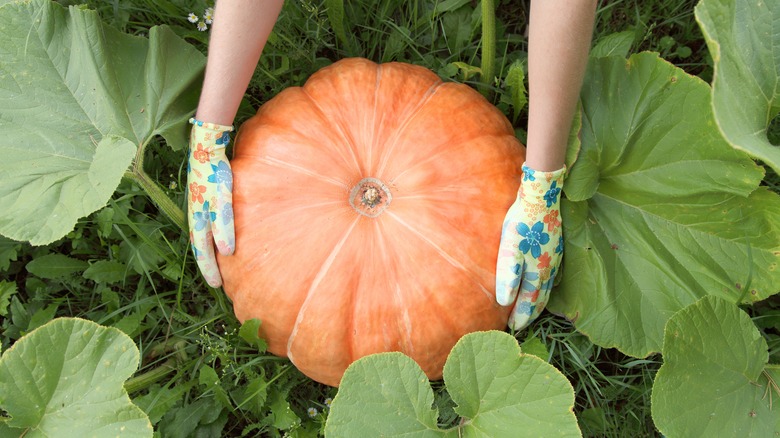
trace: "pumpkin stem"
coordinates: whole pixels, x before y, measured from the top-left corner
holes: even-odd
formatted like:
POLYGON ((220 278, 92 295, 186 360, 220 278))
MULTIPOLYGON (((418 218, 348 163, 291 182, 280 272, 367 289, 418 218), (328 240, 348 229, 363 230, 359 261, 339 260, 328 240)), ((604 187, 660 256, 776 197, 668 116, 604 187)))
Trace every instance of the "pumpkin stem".
POLYGON ((373 178, 364 178, 355 185, 350 192, 349 199, 350 204, 357 213, 369 217, 377 217, 388 207, 392 199, 392 195, 389 188, 380 180, 373 178))
POLYGON ((495 11, 495 4, 494 0, 481 0, 482 26, 481 57, 481 71, 482 93, 488 98, 491 94, 491 88, 494 77, 495 54, 496 50, 495 11))
POLYGON ((370 207, 374 207, 379 201, 379 193, 377 189, 373 187, 369 187, 365 192, 363 196, 362 202, 370 207))
POLYGON ((172 372, 176 370, 176 361, 172 359, 169 359, 161 365, 151 370, 139 375, 133 377, 127 380, 124 385, 125 390, 130 394, 134 393, 147 388, 164 378, 172 372))
POLYGON ((163 213, 170 218, 172 222, 180 228, 187 235, 188 231, 186 217, 184 212, 165 192, 155 181, 153 181, 143 169, 144 154, 146 145, 142 143, 139 147, 131 169, 125 173, 124 177, 130 179, 141 187, 163 213))

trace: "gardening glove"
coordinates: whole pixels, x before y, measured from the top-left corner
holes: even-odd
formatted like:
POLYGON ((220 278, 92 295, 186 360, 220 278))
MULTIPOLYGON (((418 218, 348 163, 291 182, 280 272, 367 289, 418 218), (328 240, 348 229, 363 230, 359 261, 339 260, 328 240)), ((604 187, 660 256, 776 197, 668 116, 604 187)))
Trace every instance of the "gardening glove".
POLYGON ((230 133, 234 128, 190 119, 192 125, 189 148, 187 193, 188 203, 188 219, 191 245, 200 271, 210 286, 219 287, 222 283, 214 252, 214 242, 221 255, 232 255, 235 248, 235 238, 232 201, 232 173, 225 151, 230 139, 230 133))
POLYGON ((523 176, 516 200, 509 210, 504 221, 498 255, 496 275, 496 300, 500 305, 507 306, 514 303, 514 307, 508 321, 508 326, 515 330, 521 330, 531 323, 542 311, 548 300, 555 276, 559 268, 563 252, 563 243, 560 212, 560 195, 563 185, 565 168, 551 172, 535 171, 524 164, 522 168, 523 176))

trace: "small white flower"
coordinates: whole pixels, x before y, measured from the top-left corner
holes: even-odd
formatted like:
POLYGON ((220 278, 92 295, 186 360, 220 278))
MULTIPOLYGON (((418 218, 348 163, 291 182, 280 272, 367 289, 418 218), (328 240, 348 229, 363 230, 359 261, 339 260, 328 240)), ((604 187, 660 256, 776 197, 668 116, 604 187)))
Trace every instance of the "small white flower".
POLYGON ((197 23, 197 29, 200 31, 206 31, 208 28, 207 24, 205 22, 201 21, 197 23))
POLYGON ((324 404, 329 408, 331 407, 332 400, 333 399, 329 397, 324 400, 324 404))
POLYGON ((211 24, 213 23, 214 15, 214 8, 212 7, 208 7, 204 12, 203 18, 207 24, 211 24))
POLYGON ((308 416, 311 418, 313 418, 317 416, 318 412, 317 408, 311 407, 307 409, 308 416))
POLYGON ((198 16, 191 12, 188 15, 188 21, 192 23, 197 23, 199 19, 198 16))

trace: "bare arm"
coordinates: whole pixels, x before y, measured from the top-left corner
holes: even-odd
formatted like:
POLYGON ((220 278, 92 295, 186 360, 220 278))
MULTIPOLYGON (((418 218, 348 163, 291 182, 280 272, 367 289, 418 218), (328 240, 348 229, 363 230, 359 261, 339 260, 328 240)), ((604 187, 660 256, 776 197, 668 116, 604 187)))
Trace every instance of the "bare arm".
POLYGON ((593 0, 532 0, 530 8, 529 55, 529 116, 526 163, 530 168, 541 171, 553 171, 563 167, 568 136, 581 87, 589 51, 597 1, 593 0))
POLYGON ((281 9, 284 0, 225 0, 217 2, 214 23, 211 33, 205 78, 196 115, 198 120, 225 125, 232 125, 240 103, 259 60, 260 56, 281 9))

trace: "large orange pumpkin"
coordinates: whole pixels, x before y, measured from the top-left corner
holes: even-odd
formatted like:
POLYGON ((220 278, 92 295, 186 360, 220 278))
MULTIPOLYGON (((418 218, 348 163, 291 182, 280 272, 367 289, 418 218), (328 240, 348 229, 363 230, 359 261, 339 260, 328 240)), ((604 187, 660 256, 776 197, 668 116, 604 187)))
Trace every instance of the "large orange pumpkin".
POLYGON ((495 266, 503 219, 519 187, 524 151, 503 114, 467 85, 443 82, 426 68, 400 63, 376 64, 364 59, 345 59, 314 73, 304 86, 286 89, 259 109, 258 114, 243 124, 237 137, 233 159, 236 254, 218 259, 226 293, 232 299, 238 320, 261 319, 261 335, 267 340, 270 353, 288 357, 303 373, 320 382, 337 387, 347 366, 360 357, 377 352, 400 351, 414 359, 432 380, 440 378, 447 354, 462 335, 473 331, 504 328, 511 307, 500 307, 494 300, 495 266))

